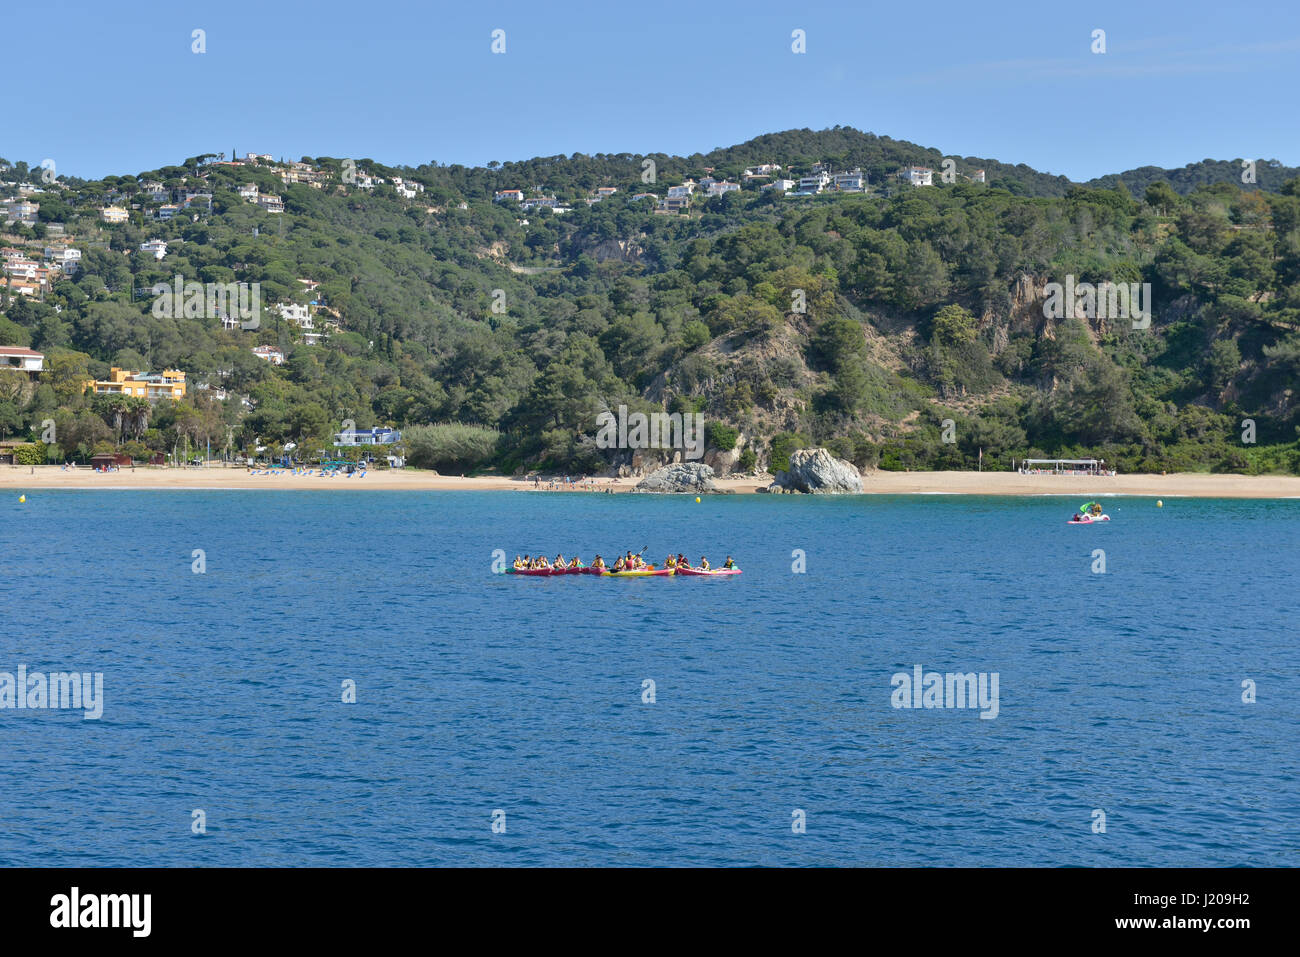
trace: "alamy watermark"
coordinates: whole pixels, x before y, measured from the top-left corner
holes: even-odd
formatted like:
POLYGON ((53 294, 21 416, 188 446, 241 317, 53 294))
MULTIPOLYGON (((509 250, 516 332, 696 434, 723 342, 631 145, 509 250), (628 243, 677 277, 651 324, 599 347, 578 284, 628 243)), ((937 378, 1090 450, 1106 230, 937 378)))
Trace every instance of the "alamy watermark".
POLYGON ((609 411, 600 412, 595 419, 597 427, 596 446, 602 449, 682 449, 686 460, 702 459, 704 452, 703 413, 628 413, 627 406, 620 404, 616 415, 609 411))
POLYGON ((1065 283, 1046 283, 1044 293, 1043 317, 1057 320, 1082 316, 1091 319, 1131 319, 1133 329, 1147 329, 1151 324, 1151 283, 1076 283, 1073 274, 1065 276, 1065 283))
POLYGON ((150 290, 156 298, 151 313, 158 318, 196 318, 240 320, 240 329, 254 330, 260 327, 261 307, 260 283, 213 283, 185 282, 183 276, 178 274, 172 283, 165 282, 156 284, 150 290))
POLYGON ((980 719, 995 719, 999 712, 999 673, 949 673, 925 672, 918 663, 911 674, 904 672, 895 673, 891 678, 891 704, 895 709, 927 708, 967 709, 980 708, 980 719))
POLYGON ((83 709, 83 720, 97 720, 103 716, 103 672, 88 673, 78 672, 27 672, 27 665, 19 665, 16 673, 0 672, 0 710, 83 709))

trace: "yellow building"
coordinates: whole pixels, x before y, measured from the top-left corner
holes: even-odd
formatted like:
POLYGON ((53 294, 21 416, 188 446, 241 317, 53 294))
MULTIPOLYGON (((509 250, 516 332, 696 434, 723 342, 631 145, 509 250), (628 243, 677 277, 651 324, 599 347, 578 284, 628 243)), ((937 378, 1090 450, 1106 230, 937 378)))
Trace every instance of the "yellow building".
POLYGON ((86 385, 93 388, 95 394, 118 394, 152 399, 167 398, 177 400, 184 397, 186 393, 185 372, 176 370, 165 370, 161 373, 137 373, 111 367, 109 380, 88 381, 86 385))

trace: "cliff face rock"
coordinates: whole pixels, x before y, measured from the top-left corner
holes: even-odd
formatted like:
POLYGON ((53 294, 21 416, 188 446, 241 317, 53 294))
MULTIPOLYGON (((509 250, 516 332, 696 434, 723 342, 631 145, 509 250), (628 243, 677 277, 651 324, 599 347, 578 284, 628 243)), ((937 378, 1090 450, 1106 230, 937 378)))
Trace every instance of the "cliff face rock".
POLYGON ((746 435, 740 433, 733 449, 726 451, 718 449, 709 449, 704 455, 704 463, 712 467, 717 475, 725 477, 734 470, 747 441, 746 435))
POLYGON ((836 458, 823 448, 794 451, 791 455, 789 470, 777 473, 770 491, 795 491, 809 493, 861 493, 863 487, 860 473, 852 464, 836 458))
POLYGON ((585 252, 599 262, 610 261, 633 263, 638 262, 644 254, 644 250, 641 245, 633 240, 607 239, 585 247, 585 252))
POLYGON ((714 471, 710 466, 702 463, 679 463, 662 468, 654 472, 641 481, 632 491, 636 492, 657 493, 694 493, 717 492, 717 487, 713 481, 714 471))

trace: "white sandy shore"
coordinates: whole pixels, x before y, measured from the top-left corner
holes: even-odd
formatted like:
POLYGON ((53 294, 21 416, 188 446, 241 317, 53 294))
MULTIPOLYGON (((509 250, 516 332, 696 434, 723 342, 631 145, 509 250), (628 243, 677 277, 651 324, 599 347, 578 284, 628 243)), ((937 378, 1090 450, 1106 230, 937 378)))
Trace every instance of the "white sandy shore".
MULTIPOLYGON (((534 491, 533 481, 503 477, 475 477, 442 476, 416 470, 370 471, 363 477, 275 474, 254 474, 242 467, 175 468, 142 467, 101 474, 85 467, 65 470, 57 466, 0 466, 0 487, 26 492, 44 489, 321 489, 438 490, 493 490, 534 491)), ((1168 475, 1124 475, 1094 478, 1078 476, 1022 475, 1016 473, 926 472, 872 472, 863 478, 865 494, 1103 495, 1107 494, 1180 497, 1267 498, 1300 498, 1300 476, 1248 476, 1181 473, 1168 475)), ((718 480, 720 489, 749 494, 771 482, 771 476, 749 476, 718 480)), ((639 479, 617 479, 596 479, 598 491, 628 492, 639 479)), ((573 489, 563 494, 593 494, 573 489)))

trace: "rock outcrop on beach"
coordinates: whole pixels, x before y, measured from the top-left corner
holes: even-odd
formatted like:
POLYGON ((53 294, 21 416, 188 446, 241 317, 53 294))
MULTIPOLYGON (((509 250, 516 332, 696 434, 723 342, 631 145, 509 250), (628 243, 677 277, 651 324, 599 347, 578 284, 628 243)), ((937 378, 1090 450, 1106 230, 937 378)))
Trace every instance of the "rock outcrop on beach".
POLYGON ((718 491, 713 479, 715 470, 703 463, 677 463, 659 469, 646 477, 632 490, 636 492, 669 493, 701 493, 718 491))
POLYGON ((777 472, 769 491, 773 492, 836 493, 861 493, 863 489, 861 475, 851 463, 836 458, 825 448, 816 448, 796 451, 790 455, 789 470, 777 472))

